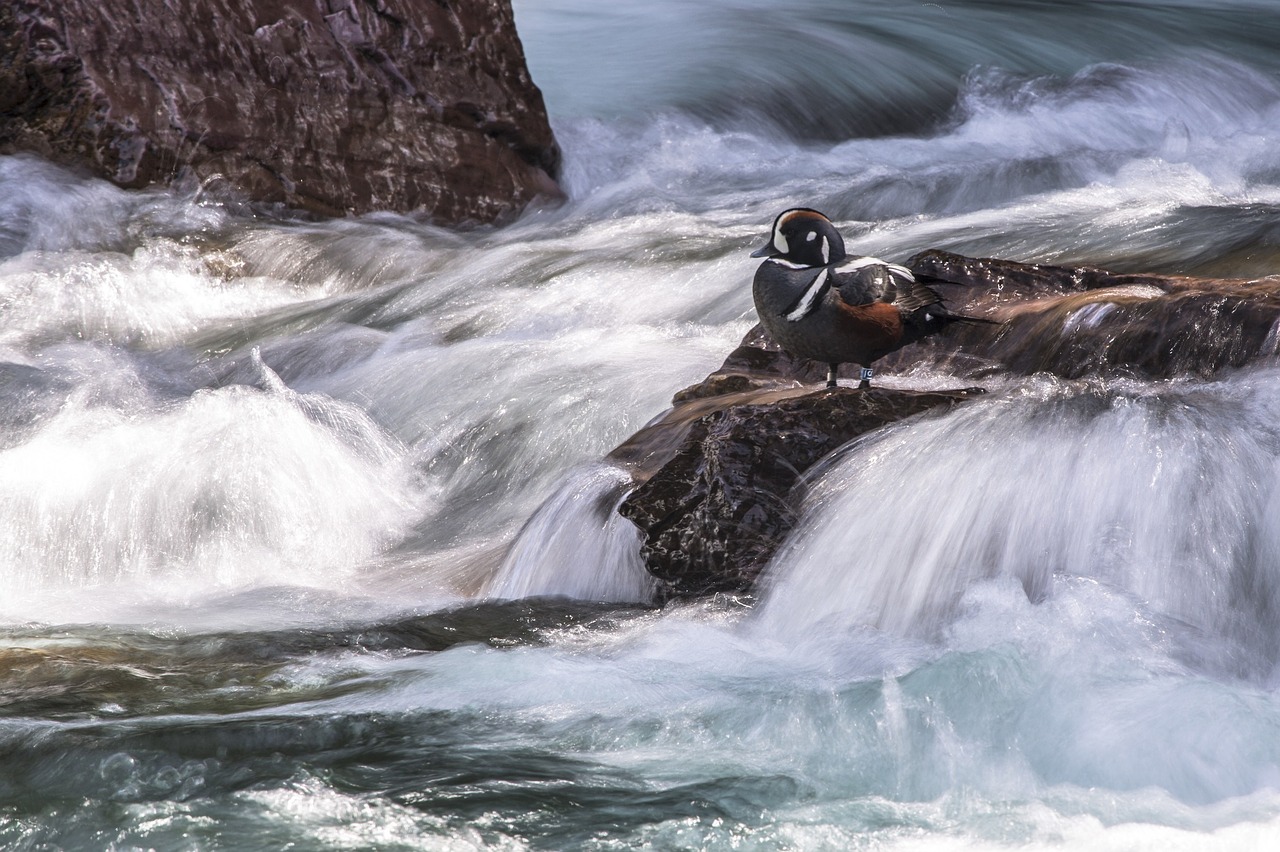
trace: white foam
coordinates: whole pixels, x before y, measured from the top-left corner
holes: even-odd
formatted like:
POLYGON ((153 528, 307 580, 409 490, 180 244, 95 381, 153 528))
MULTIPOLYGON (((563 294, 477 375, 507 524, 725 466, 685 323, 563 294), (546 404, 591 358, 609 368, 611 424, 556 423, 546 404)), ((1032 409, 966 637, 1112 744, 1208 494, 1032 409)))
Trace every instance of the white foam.
POLYGON ((974 402, 943 418, 925 419, 890 428, 847 449, 817 479, 800 525, 773 562, 761 624, 785 632, 821 631, 862 624, 893 631, 930 633, 947 622, 967 587, 988 577, 1015 577, 1033 601, 1052 594, 1057 576, 1086 577, 1117 586, 1161 612, 1218 635, 1236 636, 1262 655, 1278 641, 1267 614, 1280 583, 1269 567, 1277 538, 1270 508, 1277 482, 1277 440, 1272 413, 1278 402, 1273 391, 1250 388, 1243 395, 1229 384, 1210 391, 1188 389, 1114 394, 1049 382, 974 402), (1238 589, 1254 589, 1242 599, 1238 589))
POLYGON ((157 400, 118 377, 105 403, 85 386, 31 438, 0 453, 0 571, 7 592, 0 608, 5 619, 110 618, 141 598, 185 604, 241 587, 281 585, 335 587, 352 579, 369 559, 399 538, 423 508, 402 449, 356 408, 316 396, 299 396, 278 385, 268 390, 239 386, 197 392, 179 403, 157 400))
POLYGON ((0 262, 0 301, 5 307, 5 322, 0 329, 0 345, 29 349, 64 341, 85 341, 144 348, 157 348, 183 342, 200 332, 318 295, 283 282, 248 279, 225 280, 210 267, 215 258, 168 240, 156 240, 129 253, 68 251, 60 252, 28 252, 0 262))

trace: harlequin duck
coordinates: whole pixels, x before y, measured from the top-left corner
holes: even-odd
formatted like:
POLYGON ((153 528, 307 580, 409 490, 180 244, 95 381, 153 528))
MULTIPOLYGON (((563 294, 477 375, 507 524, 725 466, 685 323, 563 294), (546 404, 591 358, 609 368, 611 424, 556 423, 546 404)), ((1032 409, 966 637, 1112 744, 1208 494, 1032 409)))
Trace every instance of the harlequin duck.
POLYGON ((856 363, 862 366, 860 387, 870 387, 872 361, 964 318, 946 312, 937 293, 916 281, 909 268, 870 256, 847 256, 841 234, 824 214, 806 207, 783 210, 774 221, 769 242, 750 256, 766 258, 754 276, 753 295, 760 321, 776 342, 791 354, 829 364, 827 388, 836 387, 836 374, 840 363, 856 363))

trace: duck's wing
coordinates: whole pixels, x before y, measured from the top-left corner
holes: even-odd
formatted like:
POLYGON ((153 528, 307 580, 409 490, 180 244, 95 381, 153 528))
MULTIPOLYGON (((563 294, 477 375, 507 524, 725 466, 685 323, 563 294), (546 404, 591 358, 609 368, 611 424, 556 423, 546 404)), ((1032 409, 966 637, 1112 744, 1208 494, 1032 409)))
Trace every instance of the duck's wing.
POLYGON ((910 270, 905 266, 887 262, 878 258, 865 256, 850 258, 831 268, 833 286, 846 304, 857 306, 879 301, 893 304, 905 315, 922 308, 941 303, 941 298, 935 291, 916 281, 910 270))
POLYGON ((891 286, 885 262, 873 257, 851 257, 829 268, 831 284, 845 303, 854 306, 862 305, 881 300, 891 286))
POLYGON ((912 277, 905 279, 894 273, 889 276, 892 283, 890 291, 886 292, 884 301, 892 303, 905 315, 914 313, 919 310, 942 304, 942 298, 935 290, 917 281, 912 277))

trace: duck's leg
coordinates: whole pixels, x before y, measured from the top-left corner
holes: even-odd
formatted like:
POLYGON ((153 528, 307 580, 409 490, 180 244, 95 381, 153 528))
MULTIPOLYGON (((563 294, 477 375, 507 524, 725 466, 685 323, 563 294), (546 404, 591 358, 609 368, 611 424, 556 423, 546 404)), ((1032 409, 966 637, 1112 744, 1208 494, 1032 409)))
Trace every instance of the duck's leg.
POLYGON ((826 388, 831 389, 837 387, 837 372, 839 364, 837 363, 829 363, 828 368, 827 383, 826 388))
POLYGON ((873 373, 873 369, 866 367, 862 367, 860 370, 860 378, 859 389, 869 389, 871 386, 871 380, 873 373))

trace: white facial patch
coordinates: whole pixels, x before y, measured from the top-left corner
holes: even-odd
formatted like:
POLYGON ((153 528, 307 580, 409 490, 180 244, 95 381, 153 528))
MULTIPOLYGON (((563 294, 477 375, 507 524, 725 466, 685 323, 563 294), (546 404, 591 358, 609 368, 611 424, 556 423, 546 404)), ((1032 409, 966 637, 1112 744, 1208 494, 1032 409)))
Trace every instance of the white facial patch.
POLYGON ((817 232, 811 231, 806 235, 806 242, 810 242, 817 238, 817 232))
POLYGON ((829 260, 830 254, 830 248, 828 240, 824 235, 822 240, 821 249, 821 257, 824 265, 830 262, 829 260))
POLYGON ((823 290, 828 274, 828 269, 822 269, 809 286, 799 303, 793 310, 785 315, 785 319, 792 322, 801 320, 815 309, 818 297, 823 290))
POLYGON ((782 254, 787 254, 790 252, 788 241, 779 228, 775 228, 773 242, 774 247, 782 254))

